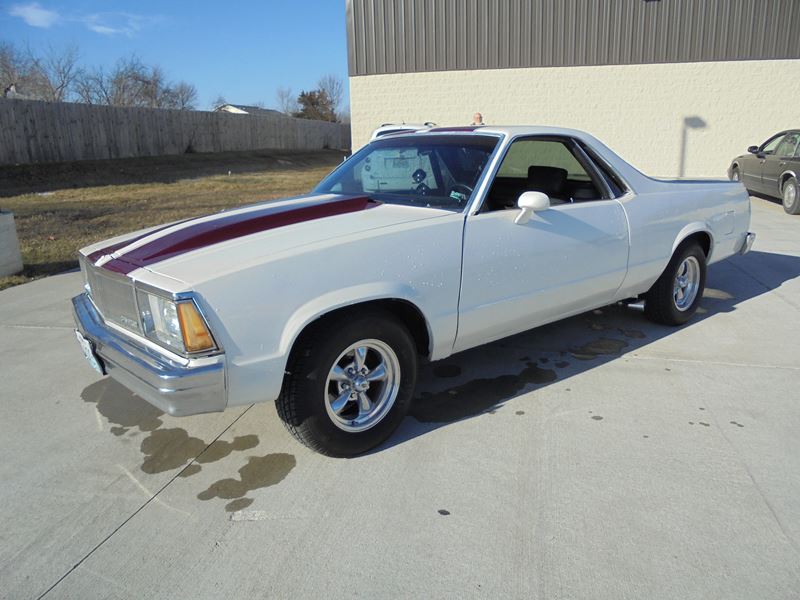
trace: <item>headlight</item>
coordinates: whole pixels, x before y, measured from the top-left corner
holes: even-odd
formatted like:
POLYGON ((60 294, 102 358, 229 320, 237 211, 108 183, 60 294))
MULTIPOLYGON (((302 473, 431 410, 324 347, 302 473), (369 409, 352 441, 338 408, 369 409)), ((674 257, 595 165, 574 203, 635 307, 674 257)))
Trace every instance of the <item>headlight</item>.
POLYGON ((176 302, 166 298, 138 290, 138 301, 142 326, 145 336, 157 343, 182 353, 191 353, 214 349, 215 344, 203 318, 192 300, 176 302))

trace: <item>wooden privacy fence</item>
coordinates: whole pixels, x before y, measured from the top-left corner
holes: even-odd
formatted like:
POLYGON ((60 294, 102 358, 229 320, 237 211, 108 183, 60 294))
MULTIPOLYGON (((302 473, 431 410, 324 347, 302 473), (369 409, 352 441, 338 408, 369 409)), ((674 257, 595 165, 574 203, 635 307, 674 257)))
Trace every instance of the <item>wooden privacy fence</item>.
POLYGON ((350 149, 350 125, 293 118, 278 114, 259 116, 215 112, 119 107, 0 98, 0 165, 183 154, 189 152, 218 152, 265 149, 299 150, 350 149))

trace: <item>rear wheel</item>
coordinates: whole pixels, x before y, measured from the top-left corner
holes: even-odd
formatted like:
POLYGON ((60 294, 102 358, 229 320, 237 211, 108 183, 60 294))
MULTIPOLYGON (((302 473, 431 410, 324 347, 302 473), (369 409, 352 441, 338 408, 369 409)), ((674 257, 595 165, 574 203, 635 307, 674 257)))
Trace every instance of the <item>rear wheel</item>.
POLYGON ((785 183, 782 192, 782 202, 785 212, 789 214, 796 215, 800 214, 800 189, 796 178, 790 177, 785 183))
POLYGON ((689 321, 696 311, 704 291, 706 276, 706 257, 704 251, 696 241, 690 241, 680 246, 676 251, 666 269, 645 296, 645 315, 653 321, 668 325, 681 325, 689 321))
POLYGON ((390 313, 382 311, 349 312, 316 325, 300 339, 285 379, 282 392, 277 404, 278 414, 291 434, 299 441, 313 450, 330 456, 349 457, 364 453, 385 441, 398 426, 408 411, 416 380, 417 356, 413 339, 403 324, 390 313))

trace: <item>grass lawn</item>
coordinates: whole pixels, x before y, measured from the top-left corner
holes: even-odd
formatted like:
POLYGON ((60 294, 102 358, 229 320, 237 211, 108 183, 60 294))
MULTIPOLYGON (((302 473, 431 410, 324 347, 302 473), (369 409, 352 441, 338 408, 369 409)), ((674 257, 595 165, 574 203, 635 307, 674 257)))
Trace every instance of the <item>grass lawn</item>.
POLYGON ((77 267, 77 250, 85 245, 131 231, 192 216, 199 216, 258 201, 296 195, 308 192, 343 159, 343 152, 326 151, 310 154, 254 152, 106 161, 52 165, 0 167, 0 208, 14 213, 25 269, 20 275, 0 278, 0 289, 77 267))

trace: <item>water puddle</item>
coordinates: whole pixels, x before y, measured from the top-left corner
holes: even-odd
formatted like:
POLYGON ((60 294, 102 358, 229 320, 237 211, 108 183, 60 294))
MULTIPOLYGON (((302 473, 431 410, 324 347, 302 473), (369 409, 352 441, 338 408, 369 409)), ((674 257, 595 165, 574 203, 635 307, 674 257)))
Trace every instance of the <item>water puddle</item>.
POLYGON ((246 495, 252 491, 276 485, 282 481, 296 465, 296 459, 294 455, 283 453, 273 453, 261 457, 255 456, 249 457, 247 463, 239 469, 239 479, 228 478, 220 480, 212 484, 204 491, 197 495, 198 500, 206 501, 217 498, 233 501, 226 504, 225 511, 234 512, 250 505, 254 501, 246 495))
POLYGON ((511 375, 502 375, 492 378, 479 378, 437 393, 423 392, 413 402, 409 414, 419 422, 430 423, 451 422, 485 412, 504 400, 512 398, 529 385, 549 383, 558 379, 553 369, 545 369, 531 363, 519 373, 511 375))

